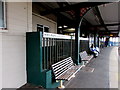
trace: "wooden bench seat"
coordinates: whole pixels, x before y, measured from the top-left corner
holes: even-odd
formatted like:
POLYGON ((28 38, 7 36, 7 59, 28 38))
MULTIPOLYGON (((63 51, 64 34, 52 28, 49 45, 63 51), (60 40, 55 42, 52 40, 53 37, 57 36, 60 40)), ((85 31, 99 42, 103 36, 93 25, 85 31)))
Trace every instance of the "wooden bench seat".
POLYGON ((80 65, 75 65, 73 62, 72 58, 70 57, 67 58, 56 63, 52 65, 52 69, 55 76, 56 81, 57 80, 60 80, 61 84, 59 88, 64 88, 63 83, 62 85, 62 80, 69 80, 74 77, 75 77, 75 74, 83 67, 80 65))
POLYGON ((84 52, 80 52, 81 61, 83 61, 83 62, 84 67, 86 63, 87 64, 94 56, 92 55, 88 55, 86 51, 82 51, 84 52))

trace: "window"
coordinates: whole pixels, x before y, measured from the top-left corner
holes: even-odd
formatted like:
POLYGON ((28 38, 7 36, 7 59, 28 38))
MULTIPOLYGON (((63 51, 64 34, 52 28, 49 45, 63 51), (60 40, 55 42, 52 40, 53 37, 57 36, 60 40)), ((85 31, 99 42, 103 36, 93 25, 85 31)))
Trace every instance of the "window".
POLYGON ((5 15, 5 2, 4 2, 0 0, 0 28, 6 28, 6 21, 5 18, 6 20, 5 15))
POLYGON ((37 31, 40 32, 40 31, 45 32, 49 32, 49 27, 44 25, 38 24, 37 25, 37 31))

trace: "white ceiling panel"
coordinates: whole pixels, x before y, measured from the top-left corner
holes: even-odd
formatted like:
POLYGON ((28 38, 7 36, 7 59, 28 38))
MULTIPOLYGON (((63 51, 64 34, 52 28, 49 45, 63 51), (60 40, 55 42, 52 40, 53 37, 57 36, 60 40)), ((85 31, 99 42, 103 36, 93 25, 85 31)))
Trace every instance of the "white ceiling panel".
POLYGON ((92 9, 89 11, 88 11, 84 17, 87 21, 88 21, 93 25, 100 25, 99 21, 97 17, 98 16, 95 16, 92 9))
POLYGON ((115 3, 110 3, 102 5, 99 6, 99 9, 102 17, 105 23, 105 24, 110 23, 116 22, 115 23, 119 21, 118 16, 118 8, 119 2, 113 2, 115 3))
POLYGON ((108 30, 118 30, 118 26, 107 26, 108 30))

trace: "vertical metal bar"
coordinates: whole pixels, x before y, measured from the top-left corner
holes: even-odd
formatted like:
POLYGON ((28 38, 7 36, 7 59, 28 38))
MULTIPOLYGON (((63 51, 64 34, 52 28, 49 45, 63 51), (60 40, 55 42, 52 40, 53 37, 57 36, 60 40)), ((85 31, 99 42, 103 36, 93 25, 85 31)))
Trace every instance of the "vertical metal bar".
POLYGON ((68 49, 68 55, 70 58, 70 40, 66 40, 68 41, 68 43, 69 49, 68 47, 69 51, 68 49))
POLYGON ((46 38, 46 69, 49 69, 49 65, 48 56, 49 56, 48 49, 48 44, 49 40, 50 39, 46 38))
POLYGON ((72 36, 70 40, 70 46, 71 44, 70 48, 71 46, 71 51, 70 54, 71 52, 70 56, 72 57, 72 36))
POLYGON ((42 69, 44 69, 44 48, 43 50, 44 44, 44 38, 42 36, 42 58, 43 56, 42 61, 42 69))
POLYGON ((68 40, 69 49, 68 54, 69 52, 69 58, 71 53, 70 54, 71 50, 70 45, 71 47, 70 43, 71 45, 70 40, 68 40))
POLYGON ((55 42, 54 41, 55 41, 53 37, 53 62, 54 64, 55 62, 55 42))
POLYGON ((56 55, 57 61, 58 63, 58 39, 56 39, 56 47, 57 47, 56 51, 57 57, 56 55))
POLYGON ((71 52, 71 46, 70 48, 71 44, 69 39, 68 41, 69 49, 69 53, 68 51, 69 55, 70 58, 71 52))
POLYGON ((56 63, 55 56, 55 38, 54 41, 54 63, 56 63))
POLYGON ((43 45, 42 46, 43 43, 43 39, 42 35, 43 37, 42 32, 38 33, 40 34, 40 71, 44 70, 43 69, 43 47, 42 49, 43 45))
POLYGON ((55 51, 54 49, 55 53, 54 56, 55 54, 55 64, 57 62, 56 59, 56 38, 54 42, 55 42, 55 48, 54 46, 55 51))
POLYGON ((46 48, 45 50, 46 44, 46 38, 44 38, 44 69, 46 69, 46 48))
POLYGON ((60 40, 62 41, 62 47, 61 45, 62 53, 62 58, 64 58, 64 40, 60 40))
POLYGON ((51 60, 51 51, 52 41, 53 40, 49 39, 49 52, 50 56, 49 54, 49 59, 50 67, 52 65, 51 60))
POLYGON ((54 39, 52 37, 52 48, 51 53, 52 57, 51 55, 52 60, 51 58, 52 62, 53 65, 54 63, 53 62, 54 60, 53 53, 54 55, 53 50, 54 52, 53 45, 54 47, 53 43, 54 39))
POLYGON ((55 50, 55 38, 54 40, 54 63, 56 63, 56 59, 55 50))
POLYGON ((59 48, 60 43, 60 39, 58 39, 58 60, 59 62, 60 52, 60 46, 59 48))
POLYGON ((62 55, 63 57, 63 50, 61 48, 63 45, 62 39, 61 38, 60 45, 60 60, 62 55))
POLYGON ((43 69, 45 69, 45 38, 43 38, 43 69))

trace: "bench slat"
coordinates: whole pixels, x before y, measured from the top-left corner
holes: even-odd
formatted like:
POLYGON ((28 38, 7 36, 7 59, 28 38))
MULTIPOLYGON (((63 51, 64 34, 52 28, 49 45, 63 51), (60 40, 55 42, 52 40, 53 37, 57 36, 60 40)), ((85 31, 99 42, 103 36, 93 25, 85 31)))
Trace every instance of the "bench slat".
POLYGON ((55 79, 60 80, 70 80, 68 79, 72 78, 73 74, 77 74, 75 73, 78 72, 81 67, 82 66, 74 66, 74 65, 73 61, 71 57, 69 57, 56 63, 52 65, 53 72, 55 76, 55 79))
POLYGON ((55 78, 58 79, 68 80, 72 77, 71 76, 76 74, 82 67, 81 65, 77 66, 74 66, 65 73, 59 77, 55 78))
POLYGON ((71 61, 67 60, 63 62, 62 63, 55 66, 52 66, 54 70, 55 70, 62 67, 63 66, 65 65, 63 64, 69 64, 70 62, 71 61))
POLYGON ((58 68, 55 70, 53 71, 56 73, 57 73, 63 69, 67 69, 71 67, 73 64, 71 63, 69 63, 68 67, 67 65, 63 67, 65 68, 58 68))
POLYGON ((74 63, 69 60, 68 62, 68 59, 63 60, 61 61, 65 61, 61 64, 56 64, 54 65, 58 65, 53 67, 53 64, 52 66, 54 73, 56 77, 64 73, 71 67, 72 67, 73 64, 74 63))
POLYGON ((62 60, 52 65, 53 67, 60 64, 65 61, 67 60, 71 60, 73 58, 69 57, 67 58, 62 60))
POLYGON ((64 69, 60 72, 54 74, 57 76, 64 74, 69 68, 66 68, 64 69))

